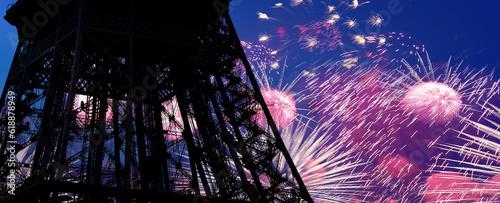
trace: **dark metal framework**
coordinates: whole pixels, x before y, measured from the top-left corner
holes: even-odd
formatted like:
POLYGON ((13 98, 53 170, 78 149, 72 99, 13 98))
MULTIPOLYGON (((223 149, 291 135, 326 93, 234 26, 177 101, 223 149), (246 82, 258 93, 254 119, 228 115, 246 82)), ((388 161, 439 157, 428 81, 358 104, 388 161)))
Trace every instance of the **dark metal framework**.
POLYGON ((165 201, 220 202, 240 201, 261 202, 312 202, 310 197, 283 143, 263 99, 226 9, 229 1, 171 1, 167 7, 160 1, 147 0, 137 1, 58 0, 38 1, 50 6, 43 7, 30 0, 20 0, 9 9, 5 19, 18 28, 20 40, 0 101, 2 138, 0 164, 2 192, 0 202, 58 202, 64 200, 72 202, 161 202, 165 201), (6 105, 8 91, 16 92, 16 175, 17 187, 15 196, 8 194, 6 177, 11 168, 7 167, 8 141, 6 105), (39 32, 31 38, 27 38, 25 18, 29 20, 38 12, 46 12, 47 18, 34 17, 32 22, 39 32), (263 109, 270 127, 264 128, 257 124, 255 116, 258 109, 263 109), (294 180, 288 179, 276 169, 283 161, 293 174, 294 180))

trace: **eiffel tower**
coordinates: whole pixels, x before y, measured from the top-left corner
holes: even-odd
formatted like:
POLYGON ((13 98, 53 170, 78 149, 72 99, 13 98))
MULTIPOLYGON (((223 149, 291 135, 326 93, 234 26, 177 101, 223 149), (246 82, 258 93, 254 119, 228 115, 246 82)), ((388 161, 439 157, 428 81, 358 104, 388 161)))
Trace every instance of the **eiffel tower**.
POLYGON ((284 144, 262 96, 228 13, 229 0, 186 0, 178 1, 128 0, 124 1, 70 0, 19 0, 8 9, 4 18, 18 30, 19 42, 0 101, 1 162, 0 169, 0 202, 288 202, 313 202, 284 144), (255 116, 261 110, 267 118, 267 124, 259 124, 255 116))

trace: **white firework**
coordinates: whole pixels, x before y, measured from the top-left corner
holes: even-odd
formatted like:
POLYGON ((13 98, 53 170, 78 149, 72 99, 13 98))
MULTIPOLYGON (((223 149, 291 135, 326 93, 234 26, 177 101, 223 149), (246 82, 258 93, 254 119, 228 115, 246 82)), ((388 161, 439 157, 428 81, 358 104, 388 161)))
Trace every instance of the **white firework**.
POLYGON ((459 154, 461 159, 442 157, 445 154, 440 154, 434 158, 436 162, 429 170, 437 173, 427 179, 426 183, 428 188, 423 192, 424 196, 428 202, 452 202, 467 201, 496 202, 500 201, 500 130, 500 123, 493 119, 500 119, 500 109, 498 106, 488 103, 481 108, 484 112, 484 122, 467 118, 462 119, 466 127, 460 130, 454 130, 459 134, 459 138, 466 144, 450 143, 437 144, 436 148, 459 154), (440 162, 439 166, 437 162, 440 162))
MULTIPOLYGON (((354 149, 344 149, 349 142, 347 138, 337 137, 331 133, 335 130, 335 126, 327 124, 319 124, 314 127, 310 126, 313 122, 310 121, 306 122, 296 122, 282 130, 281 134, 284 142, 292 158, 294 163, 302 178, 310 194, 316 202, 348 202, 352 196, 362 196, 366 195, 366 183, 361 179, 367 175, 358 171, 358 167, 365 165, 363 161, 359 159, 358 155, 354 149)), ((291 172, 285 164, 278 158, 274 160, 280 164, 278 168, 290 179, 292 178, 291 172)))

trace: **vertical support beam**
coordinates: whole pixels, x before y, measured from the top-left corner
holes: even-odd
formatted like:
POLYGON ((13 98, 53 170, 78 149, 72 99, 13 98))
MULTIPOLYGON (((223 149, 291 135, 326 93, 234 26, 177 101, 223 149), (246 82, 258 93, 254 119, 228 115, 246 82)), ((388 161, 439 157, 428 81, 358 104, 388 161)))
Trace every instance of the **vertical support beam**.
POLYGON ((42 115, 42 119, 40 125, 40 127, 36 135, 36 146, 35 151, 33 157, 33 163, 32 168, 30 172, 32 177, 33 176, 38 175, 41 170, 45 170, 45 168, 39 168, 39 162, 42 155, 42 151, 47 141, 45 140, 47 137, 47 129, 51 113, 50 111, 52 110, 54 101, 53 95, 51 91, 52 91, 50 84, 51 78, 49 78, 49 86, 46 91, 47 91, 47 93, 44 104, 42 115))
POLYGON ((50 121, 50 117, 53 113, 52 111, 54 104, 55 93, 53 86, 54 81, 60 76, 58 70, 61 65, 61 57, 58 53, 57 55, 58 45, 56 45, 53 52, 53 60, 51 64, 49 72, 45 98, 44 105, 42 113, 40 127, 35 137, 36 139, 36 146, 35 151, 33 157, 33 161, 32 168, 30 172, 32 176, 38 175, 40 171, 46 170, 46 168, 40 168, 39 166, 40 156, 42 156, 42 149, 46 146, 47 142, 46 140, 49 133, 47 133, 49 126, 50 121))
POLYGON ((92 114, 90 114, 90 107, 85 114, 85 115, 89 115, 89 113, 91 117, 90 122, 90 133, 88 145, 88 155, 86 173, 86 178, 85 180, 87 184, 94 184, 95 169, 96 157, 96 151, 97 151, 96 147, 93 143, 92 141, 97 129, 96 128, 97 106, 98 98, 94 96, 93 95, 92 102, 91 106, 92 104, 91 110, 92 108, 92 114))
POLYGON ((150 190, 149 186, 151 182, 150 177, 150 173, 149 175, 147 170, 146 170, 148 166, 148 162, 146 154, 146 143, 144 120, 143 113, 144 113, 143 109, 143 105, 142 103, 138 103, 135 107, 135 120, 137 140, 139 160, 139 167, 140 179, 141 189, 143 189, 150 190))
POLYGON ((121 161, 120 159, 121 155, 120 148, 121 150, 122 140, 120 139, 119 120, 119 108, 117 99, 113 99, 113 126, 114 154, 114 161, 115 169, 114 173, 116 181, 116 187, 118 188, 122 188, 122 184, 121 165, 121 161))
MULTIPOLYGON (((188 113, 187 111, 188 107, 185 96, 184 92, 179 87, 175 87, 175 93, 181 114, 184 125, 184 129, 182 134, 183 138, 186 142, 188 149, 192 178, 190 185, 195 191, 195 195, 200 195, 200 191, 199 186, 197 175, 196 164, 199 160, 199 156, 196 150, 196 144, 194 143, 194 139, 191 133, 191 128, 189 124, 188 113)), ((201 167, 199 170, 203 170, 201 167)))
MULTIPOLYGON (((169 173, 169 169, 167 161, 166 151, 166 147, 164 139, 164 132, 162 122, 161 111, 162 107, 158 100, 156 100, 153 107, 154 117, 155 134, 154 135, 155 145, 157 156, 160 162, 159 164, 161 172, 159 177, 163 177, 163 191, 167 192, 171 192, 173 190, 172 185, 173 182, 170 180, 169 173)), ((154 98, 160 98, 156 94, 154 98)))
POLYGON ((133 116, 132 114, 133 102, 131 101, 132 97, 132 92, 134 84, 134 63, 133 56, 134 58, 133 48, 134 50, 133 29, 134 20, 133 13, 133 1, 129 0, 129 26, 128 47, 129 51, 127 60, 128 70, 128 89, 126 105, 127 105, 126 112, 125 128, 126 132, 125 147, 125 167, 123 171, 124 173, 124 188, 130 188, 130 170, 132 158, 131 156, 132 150, 132 132, 133 116))
POLYGON ((80 57, 82 50, 82 46, 84 30, 84 23, 86 18, 87 8, 87 0, 81 0, 80 4, 79 15, 79 22, 78 22, 75 46, 75 54, 72 61, 71 74, 71 80, 70 78, 68 97, 67 104, 64 115, 64 121, 62 129, 63 129, 60 140, 59 140, 55 158, 57 162, 65 165, 66 154, 68 138, 69 134, 70 126, 73 116, 73 105, 75 97, 76 85, 77 80, 81 69, 80 57))
POLYGON ((95 144, 96 149, 97 149, 96 153, 94 169, 94 184, 98 184, 99 185, 101 184, 102 174, 102 164, 104 157, 104 144, 106 137, 106 131, 105 127, 106 121, 106 113, 108 108, 107 97, 107 93, 105 92, 101 92, 101 96, 99 98, 99 112, 96 129, 97 136, 97 140, 93 144, 91 141, 90 145, 95 144))

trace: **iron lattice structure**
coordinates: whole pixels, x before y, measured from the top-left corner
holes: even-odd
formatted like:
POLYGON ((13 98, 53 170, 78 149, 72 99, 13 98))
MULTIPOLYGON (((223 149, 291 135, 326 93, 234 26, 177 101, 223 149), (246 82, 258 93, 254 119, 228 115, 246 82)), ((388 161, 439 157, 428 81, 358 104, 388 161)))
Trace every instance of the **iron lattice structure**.
POLYGON ((228 1, 169 1, 167 7, 161 1, 145 0, 139 1, 55 0, 43 1, 19 0, 9 9, 5 18, 8 22, 17 27, 20 39, 1 98, 1 188, 0 201, 5 202, 224 202, 240 201, 261 202, 312 202, 310 197, 282 141, 263 99, 227 11, 228 1), (9 143, 8 118, 8 92, 15 92, 15 145, 9 143), (255 114, 260 108, 265 113, 268 123, 265 128, 257 123, 255 114), (8 176, 13 168, 15 172, 15 195, 9 194, 8 176), (288 179, 276 169, 283 161, 295 179, 288 179), (11 147, 15 147, 15 167, 8 166, 11 147))

